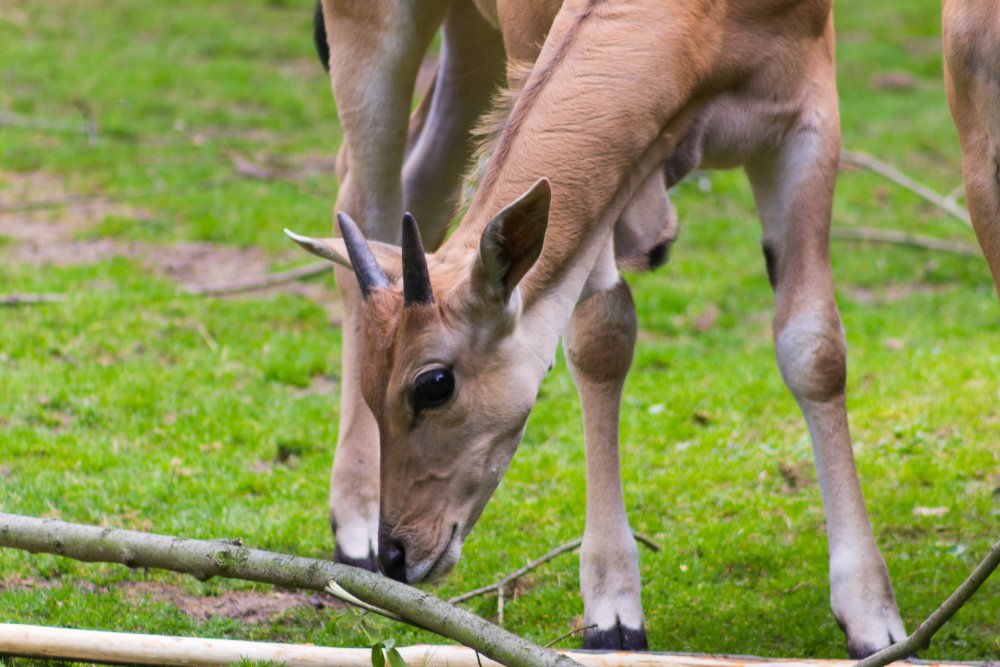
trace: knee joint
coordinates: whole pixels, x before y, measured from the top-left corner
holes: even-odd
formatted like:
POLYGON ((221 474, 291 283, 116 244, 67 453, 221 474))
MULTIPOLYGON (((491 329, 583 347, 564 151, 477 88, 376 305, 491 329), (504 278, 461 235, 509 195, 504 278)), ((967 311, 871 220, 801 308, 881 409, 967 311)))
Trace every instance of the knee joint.
POLYGON ((801 317, 788 321, 776 337, 776 351, 779 365, 786 384, 796 398, 817 401, 827 401, 843 393, 846 382, 846 346, 839 319, 836 315, 821 318, 801 317))
POLYGON ((593 381, 599 382, 624 379, 631 364, 637 329, 635 310, 630 291, 624 282, 620 282, 610 290, 598 292, 579 304, 573 312, 569 329, 564 339, 567 358, 577 371, 593 381))

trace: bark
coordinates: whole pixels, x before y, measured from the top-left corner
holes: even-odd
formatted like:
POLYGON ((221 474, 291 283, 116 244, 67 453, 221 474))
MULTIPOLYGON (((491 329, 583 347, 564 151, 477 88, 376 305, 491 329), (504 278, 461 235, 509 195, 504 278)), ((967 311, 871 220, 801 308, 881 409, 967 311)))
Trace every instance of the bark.
POLYGON ((0 513, 0 546, 59 555, 87 562, 118 563, 132 568, 143 567, 163 569, 190 574, 201 580, 207 580, 215 576, 267 583, 283 587, 324 591, 332 580, 361 600, 393 612, 405 619, 443 636, 457 641, 505 665, 512 667, 530 666, 567 667, 578 663, 554 652, 537 646, 471 613, 456 607, 430 594, 364 570, 331 562, 274 553, 241 546, 238 541, 208 541, 166 536, 112 528, 106 528, 0 513))
POLYGON ((883 667, 897 660, 905 659, 928 647, 934 634, 966 603, 1000 564, 1000 541, 997 541, 984 558, 962 584, 910 635, 902 641, 892 645, 858 662, 855 667, 883 667))

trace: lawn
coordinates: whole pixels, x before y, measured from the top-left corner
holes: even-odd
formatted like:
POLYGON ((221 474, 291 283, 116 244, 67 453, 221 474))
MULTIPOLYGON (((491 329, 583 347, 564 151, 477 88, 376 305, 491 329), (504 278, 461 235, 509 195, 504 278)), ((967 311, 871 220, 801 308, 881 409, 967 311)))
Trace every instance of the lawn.
MULTIPOLYGON (((3 0, 0 15, 0 206, 0 292, 59 293, 65 302, 0 309, 0 511, 206 538, 241 536, 248 545, 321 559, 333 552, 325 499, 338 419, 340 341, 336 292, 329 274, 283 289, 222 299, 193 296, 184 287, 238 280, 309 261, 279 231, 325 235, 336 190, 332 160, 341 135, 327 81, 312 51, 309 0, 141 2, 137 0, 3 0), (73 131, 16 127, 17 120, 54 122, 73 131)), ((626 501, 633 527, 657 539, 663 551, 640 550, 647 628, 653 650, 844 658, 843 638, 829 610, 824 520, 805 425, 777 370, 770 335, 771 303, 751 194, 743 174, 730 172, 691 178, 674 190, 683 230, 668 265, 653 274, 630 277, 640 312, 641 340, 626 392, 622 440, 626 501)), ((905 621, 911 630, 959 583, 1000 532, 1000 469, 996 295, 984 261, 907 248, 837 241, 831 252, 849 348, 849 407, 862 485, 905 621)), ((401 643, 438 641, 429 635, 302 596, 273 596, 266 586, 212 581, 0 551, 0 621, 101 629, 363 646, 389 636, 401 643)), ((841 1, 837 3, 838 51, 844 146, 876 155, 943 193, 960 185, 960 157, 942 89, 938 4, 932 0, 841 1)), ((580 410, 563 363, 546 379, 519 452, 448 580, 430 588, 445 598, 488 583, 582 532, 584 494, 580 410)), ((907 192, 863 170, 845 169, 838 185, 834 227, 895 229, 973 243, 972 231, 907 192)), ((580 624, 577 560, 570 554, 524 578, 503 612, 506 628, 546 643, 580 624)), ((1000 579, 993 578, 921 657, 982 660, 1000 657, 1000 579)), ((480 615, 496 617, 496 599, 486 596, 467 605, 480 615)))

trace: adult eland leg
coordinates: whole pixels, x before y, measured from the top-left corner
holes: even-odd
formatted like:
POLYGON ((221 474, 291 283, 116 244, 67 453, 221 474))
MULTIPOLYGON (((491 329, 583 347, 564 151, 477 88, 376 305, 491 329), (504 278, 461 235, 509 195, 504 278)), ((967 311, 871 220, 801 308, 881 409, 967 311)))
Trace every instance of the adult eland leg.
MULTIPOLYGON (((334 211, 345 210, 361 225, 368 239, 398 242, 403 208, 402 170, 411 100, 420 62, 449 5, 449 0, 424 0, 418 3, 389 0, 323 0, 323 15, 330 49, 331 83, 344 133, 347 165, 334 211)), ((360 392, 360 352, 365 333, 359 306, 361 298, 357 282, 348 270, 335 268, 344 311, 340 428, 331 479, 330 515, 336 541, 336 560, 374 570, 379 512, 378 428, 360 392)))
POLYGON ((763 248, 776 299, 774 334, 777 359, 784 381, 801 408, 811 434, 826 518, 829 544, 831 599, 834 614, 846 634, 849 653, 853 659, 868 655, 906 637, 883 558, 875 543, 855 467, 845 406, 846 350, 843 328, 834 298, 829 252, 829 226, 839 150, 839 122, 832 80, 825 98, 815 101, 816 107, 785 139, 778 149, 751 162, 747 167, 763 227, 763 248))
POLYGON ((505 78, 505 53, 500 33, 482 17, 473 3, 466 0, 457 0, 451 7, 443 23, 438 73, 433 89, 427 94, 432 97, 428 113, 419 133, 408 150, 403 169, 403 184, 405 208, 415 215, 428 251, 434 250, 442 238, 444 230, 454 213, 459 197, 461 175, 467 167, 473 152, 471 133, 480 116, 488 110, 494 94, 505 78))
POLYGON ((1000 295, 1000 89, 997 85, 996 72, 981 55, 992 51, 1000 41, 1000 30, 970 30, 969 25, 989 25, 996 11, 991 3, 949 1, 943 4, 943 33, 946 89, 949 105, 960 139, 967 204, 976 234, 990 268, 997 290, 1000 295))
POLYGON ((637 546, 630 530, 625 510, 619 466, 619 416, 623 385, 631 364, 637 332, 635 307, 627 284, 620 279, 614 265, 613 251, 610 242, 601 257, 581 300, 574 309, 564 340, 565 354, 582 402, 586 456, 586 524, 580 558, 580 574, 585 626, 597 626, 584 631, 584 649, 646 650, 647 644, 643 620, 637 546))

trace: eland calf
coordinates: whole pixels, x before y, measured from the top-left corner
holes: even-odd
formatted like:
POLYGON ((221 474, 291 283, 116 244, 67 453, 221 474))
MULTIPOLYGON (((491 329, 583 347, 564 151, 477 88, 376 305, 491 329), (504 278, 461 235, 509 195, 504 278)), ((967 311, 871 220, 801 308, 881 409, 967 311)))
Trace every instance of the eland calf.
POLYGON ((323 0, 333 87, 346 134, 338 219, 343 238, 313 239, 292 235, 305 249, 336 262, 345 304, 343 413, 330 497, 340 559, 370 566, 373 548, 386 575, 412 583, 447 574, 513 455, 560 338, 583 404, 587 473, 586 523, 580 566, 587 648, 646 649, 636 545, 628 527, 619 474, 618 430, 621 395, 636 339, 636 311, 618 265, 645 252, 648 265, 662 259, 674 227, 664 192, 694 168, 745 167, 757 202, 767 271, 775 294, 774 339, 780 372, 803 412, 813 441, 827 522, 832 607, 854 657, 867 655, 905 637, 885 565, 873 538, 854 464, 845 407, 846 347, 832 284, 827 237, 840 147, 831 0, 577 0, 532 2, 511 0, 323 0), (510 108, 500 113, 486 163, 461 224, 435 253, 425 254, 421 236, 437 245, 457 193, 457 177, 469 155, 468 130, 485 107, 496 81, 508 78, 510 108), (419 57, 442 21, 442 58, 436 81, 407 129, 407 114, 419 57))

